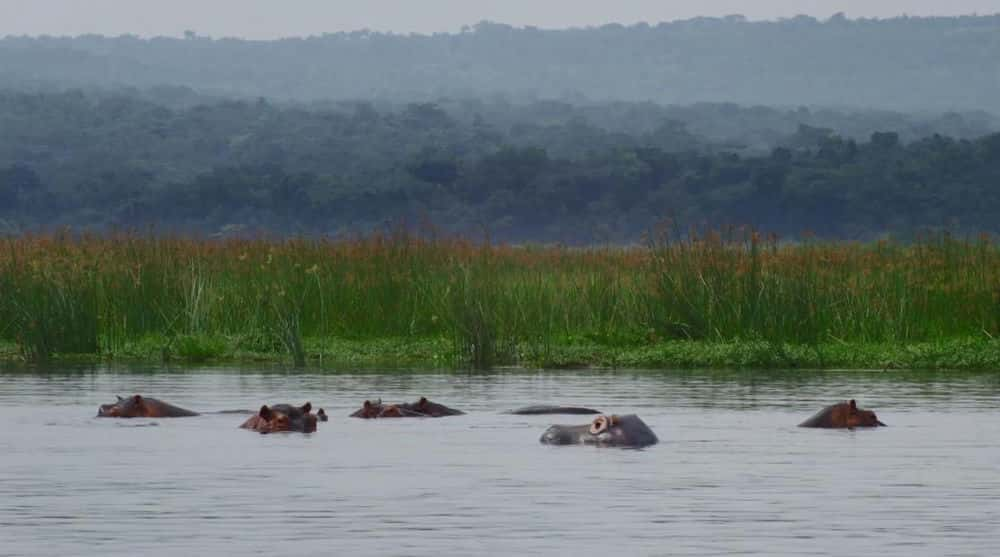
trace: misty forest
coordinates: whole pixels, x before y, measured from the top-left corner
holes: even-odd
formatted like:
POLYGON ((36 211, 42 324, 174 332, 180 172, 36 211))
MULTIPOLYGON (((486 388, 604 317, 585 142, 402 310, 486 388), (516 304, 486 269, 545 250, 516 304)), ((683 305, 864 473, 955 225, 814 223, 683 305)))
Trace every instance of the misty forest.
POLYGON ((189 31, 185 38, 83 37, 6 37, 0 47, 0 231, 147 229, 214 235, 257 233, 335 237, 399 226, 431 226, 444 231, 517 242, 633 243, 662 221, 688 226, 746 225, 787 236, 808 232, 830 239, 906 238, 925 231, 1000 232, 1000 117, 1000 16, 850 20, 838 15, 822 21, 807 17, 754 23, 737 16, 659 24, 546 31, 484 22, 454 34, 419 35, 361 32, 272 41, 211 39, 189 31))

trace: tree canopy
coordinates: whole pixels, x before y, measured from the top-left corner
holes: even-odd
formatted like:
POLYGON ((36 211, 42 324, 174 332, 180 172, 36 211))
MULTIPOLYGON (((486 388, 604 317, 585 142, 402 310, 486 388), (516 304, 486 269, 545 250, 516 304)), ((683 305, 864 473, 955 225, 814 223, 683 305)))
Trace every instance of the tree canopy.
POLYGON ((367 231, 390 222, 429 223, 458 233, 489 233, 499 239, 567 242, 634 241, 664 218, 687 224, 746 224, 786 234, 809 230, 827 237, 860 238, 934 228, 1000 232, 1000 138, 994 121, 969 113, 906 115, 892 112, 746 108, 730 105, 663 106, 650 103, 518 103, 452 99, 404 104, 349 101, 299 104, 201 98, 191 105, 154 101, 152 92, 123 91, 112 94, 0 92, 0 230, 12 231, 69 225, 78 228, 141 227, 214 233, 261 229, 278 233, 345 234, 367 231))

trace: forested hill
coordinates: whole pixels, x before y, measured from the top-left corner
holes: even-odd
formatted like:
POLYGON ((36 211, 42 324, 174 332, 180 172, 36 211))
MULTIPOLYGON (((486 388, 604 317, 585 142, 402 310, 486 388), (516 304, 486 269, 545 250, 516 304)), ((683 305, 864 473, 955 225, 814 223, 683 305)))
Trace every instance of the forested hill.
POLYGON ((153 226, 209 234, 259 230, 275 233, 338 234, 364 232, 391 222, 429 222, 446 230, 516 241, 634 241, 665 217, 685 224, 746 224, 785 234, 811 230, 825 237, 868 238, 887 232, 904 234, 928 228, 1000 233, 1000 136, 986 119, 955 114, 917 118, 891 113, 848 113, 706 105, 680 107, 619 103, 574 106, 562 103, 509 104, 478 101, 376 105, 360 102, 283 106, 263 101, 217 101, 180 108, 150 101, 147 95, 28 94, 0 92, 0 233, 68 225, 80 230, 153 226))
POLYGON ((739 16, 695 19, 655 25, 608 25, 597 28, 549 30, 483 23, 456 34, 414 35, 356 32, 272 41, 212 39, 189 33, 185 39, 83 36, 74 38, 9 37, 0 41, 0 82, 8 86, 130 86, 183 85, 207 94, 301 100, 366 98, 406 102, 427 101, 446 96, 467 98, 502 94, 515 99, 547 99, 652 101, 659 103, 729 102, 744 104, 870 107, 909 110, 1000 110, 1000 15, 851 21, 839 15, 822 22, 806 16, 773 22, 749 22, 739 16))

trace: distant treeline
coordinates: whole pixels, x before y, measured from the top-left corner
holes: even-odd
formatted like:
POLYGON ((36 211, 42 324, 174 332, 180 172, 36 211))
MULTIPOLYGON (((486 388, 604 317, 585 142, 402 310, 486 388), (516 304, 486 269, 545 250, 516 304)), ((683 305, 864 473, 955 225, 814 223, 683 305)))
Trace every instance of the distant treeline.
POLYGON ((128 95, 94 96, 70 92, 47 94, 5 93, 0 101, 0 233, 68 226, 90 229, 144 227, 205 233, 267 230, 279 234, 353 234, 383 227, 387 222, 432 223, 447 230, 517 241, 634 241, 664 218, 687 224, 746 224, 786 234, 810 230, 826 237, 865 238, 889 232, 906 234, 928 228, 1000 232, 1000 133, 967 140, 936 134, 912 141, 920 130, 970 134, 986 124, 957 115, 925 119, 892 114, 785 111, 717 105, 678 107, 620 103, 579 106, 548 102, 522 105, 476 101, 377 106, 359 103, 280 107, 266 102, 224 101, 178 109, 128 95), (882 123, 888 127, 857 140, 851 137, 882 123), (833 125, 837 130, 802 123, 833 125))
POLYGON ((302 100, 358 98, 424 102, 444 96, 467 98, 503 94, 518 99, 569 99, 651 101, 660 103, 733 102, 739 104, 857 106, 911 110, 1000 110, 1000 15, 872 20, 851 20, 839 15, 823 21, 804 16, 772 22, 750 22, 739 16, 694 19, 669 23, 559 30, 520 28, 485 22, 455 34, 401 35, 363 31, 270 41, 212 39, 189 32, 185 38, 100 37, 10 37, 0 40, 0 84, 23 87, 48 85, 78 87, 181 85, 208 94, 302 100))

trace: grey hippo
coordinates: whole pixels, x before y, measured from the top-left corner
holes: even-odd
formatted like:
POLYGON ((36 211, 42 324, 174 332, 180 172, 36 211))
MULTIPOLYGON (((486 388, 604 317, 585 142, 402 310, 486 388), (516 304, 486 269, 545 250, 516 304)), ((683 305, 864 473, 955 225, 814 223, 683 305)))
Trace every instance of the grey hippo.
POLYGON ((602 446, 614 446, 638 448, 656 444, 658 439, 654 432, 635 414, 627 415, 600 415, 594 418, 590 424, 580 425, 552 425, 541 435, 540 443, 554 445, 587 444, 602 446))

